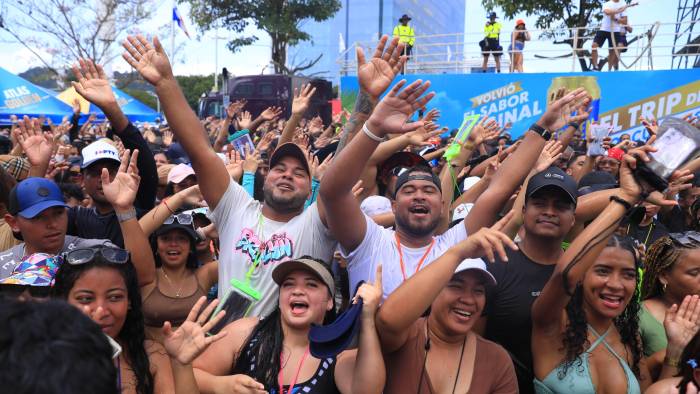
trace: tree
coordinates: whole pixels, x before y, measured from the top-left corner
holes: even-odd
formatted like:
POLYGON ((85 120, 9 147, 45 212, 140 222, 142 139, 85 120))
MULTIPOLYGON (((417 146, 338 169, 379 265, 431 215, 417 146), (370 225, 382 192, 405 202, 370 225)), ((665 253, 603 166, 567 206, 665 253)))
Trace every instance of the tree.
POLYGON ((53 64, 72 64, 79 58, 86 58, 100 64, 107 64, 120 54, 121 50, 116 53, 111 49, 129 32, 133 32, 134 28, 152 16, 151 0, 9 0, 7 4, 9 17, 0 19, 0 28, 8 33, 11 37, 30 51, 54 74, 60 74, 53 64), (49 59, 41 53, 45 53, 53 58, 49 59))
POLYGON ((198 75, 186 76, 176 76, 178 83, 182 89, 185 96, 189 104, 193 110, 197 111, 199 98, 201 97, 202 93, 206 93, 210 89, 214 82, 214 75, 211 74, 207 76, 198 75))
MULTIPOLYGON (((524 13, 528 16, 536 15, 537 19, 535 24, 537 28, 558 30, 558 32, 546 32, 542 34, 542 38, 553 38, 555 44, 568 44, 573 48, 575 40, 577 49, 576 53, 582 70, 587 72, 590 68, 586 60, 589 55, 588 51, 581 50, 586 39, 576 38, 573 28, 578 27, 586 27, 602 20, 602 6, 606 0, 524 0, 520 1, 504 0, 481 0, 484 7, 489 10, 500 7, 507 18, 513 18, 516 14, 524 13)), ((583 29, 578 31, 578 37, 594 35, 594 29, 583 29)), ((628 4, 631 0, 625 0, 628 4)))
POLYGON ((265 31, 272 39, 271 58, 276 73, 292 74, 311 68, 321 57, 293 67, 289 66, 286 61, 287 46, 310 40, 311 36, 300 28, 300 23, 307 18, 311 18, 316 21, 326 20, 333 16, 341 7, 340 0, 188 0, 179 0, 191 4, 191 17, 202 32, 221 26, 240 35, 228 42, 227 47, 234 52, 257 41, 258 37, 251 35, 242 35, 245 28, 252 23, 259 29, 265 31))

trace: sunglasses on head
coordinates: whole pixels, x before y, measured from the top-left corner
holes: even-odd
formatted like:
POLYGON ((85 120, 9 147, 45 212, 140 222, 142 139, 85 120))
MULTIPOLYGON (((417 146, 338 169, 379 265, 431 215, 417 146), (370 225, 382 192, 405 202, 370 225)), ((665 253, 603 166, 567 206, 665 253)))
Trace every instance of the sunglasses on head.
POLYGON ((391 175, 399 177, 397 176, 399 176, 403 173, 409 169, 406 168, 401 166, 393 168, 390 172, 391 174, 391 175))
POLYGON ((669 236, 674 242, 685 247, 700 247, 700 233, 693 231, 689 231, 681 233, 670 233, 669 236))
POLYGON ((49 286, 33 286, 29 285, 9 284, 2 284, 0 287, 0 295, 6 296, 10 298, 17 298, 27 291, 32 298, 48 298, 51 287, 49 286))
POLYGON ((181 214, 172 215, 167 218, 164 222, 164 224, 171 224, 175 223, 183 225, 192 225, 193 221, 193 219, 192 215, 184 213, 179 213, 181 214))
POLYGON ((75 249, 64 254, 63 258, 66 263, 73 265, 79 265, 91 262, 98 256, 100 256, 106 261, 113 264, 125 264, 129 259, 129 252, 124 249, 102 245, 102 246, 75 249))

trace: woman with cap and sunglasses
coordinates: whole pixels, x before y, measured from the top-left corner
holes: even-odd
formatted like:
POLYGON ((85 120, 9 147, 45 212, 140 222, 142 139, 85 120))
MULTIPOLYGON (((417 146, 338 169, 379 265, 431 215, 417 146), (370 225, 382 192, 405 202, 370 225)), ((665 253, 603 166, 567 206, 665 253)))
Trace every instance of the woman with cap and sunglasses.
MULTIPOLYGON (((279 286, 279 299, 277 308, 266 318, 244 318, 230 323, 221 331, 229 334, 215 347, 211 347, 195 361, 195 375, 202 393, 218 392, 263 394, 268 392, 278 394, 302 392, 307 393, 381 393, 385 382, 384 365, 374 324, 374 317, 382 294, 381 280, 373 285, 365 284, 359 287, 355 297, 362 300, 358 349, 342 351, 335 357, 320 359, 310 354, 309 333, 313 324, 318 325, 332 321, 335 315, 334 302, 335 285, 328 264, 304 255, 298 259, 281 262, 272 270, 272 278, 279 286)), ((381 269, 376 277, 381 278, 381 269)))
POLYGON ((214 300, 200 315, 200 311, 207 299, 202 296, 191 310, 181 328, 175 332, 169 322, 163 326, 164 347, 155 342, 145 339, 141 299, 137 277, 127 250, 109 246, 98 246, 71 250, 63 255, 64 262, 56 274, 52 294, 56 298, 64 299, 70 304, 80 309, 99 325, 105 335, 116 341, 122 350, 115 358, 118 392, 123 393, 189 393, 196 390, 196 384, 193 379, 191 361, 212 343, 222 338, 227 334, 205 337, 205 333, 223 317, 223 313, 219 313, 208 322, 204 323, 219 302, 214 300))
POLYGON ((178 327, 186 318, 189 312, 200 297, 206 296, 209 290, 218 280, 218 261, 201 266, 197 258, 196 247, 198 237, 193 224, 193 217, 189 214, 181 213, 169 216, 159 228, 155 230, 150 239, 156 265, 156 281, 141 288, 141 294, 143 301, 143 312, 148 337, 162 343, 162 328, 165 321, 170 321, 174 327, 178 327))
POLYGON ((525 42, 530 40, 530 34, 526 29, 524 19, 518 19, 514 30, 511 35, 511 43, 508 49, 511 57, 510 72, 523 72, 523 53, 525 42))
POLYGON ((415 393, 518 393, 518 387, 515 372, 507 352, 501 346, 484 339, 471 330, 484 310, 486 299, 486 286, 495 284, 495 279, 486 269, 485 263, 476 257, 487 255, 492 262, 496 253, 506 261, 505 247, 518 248, 501 230, 512 216, 512 212, 490 228, 483 228, 451 248, 440 257, 402 283, 385 301, 377 314, 377 326, 387 365, 387 383, 384 393, 415 393), (421 317, 426 310, 430 311, 427 317, 421 317))

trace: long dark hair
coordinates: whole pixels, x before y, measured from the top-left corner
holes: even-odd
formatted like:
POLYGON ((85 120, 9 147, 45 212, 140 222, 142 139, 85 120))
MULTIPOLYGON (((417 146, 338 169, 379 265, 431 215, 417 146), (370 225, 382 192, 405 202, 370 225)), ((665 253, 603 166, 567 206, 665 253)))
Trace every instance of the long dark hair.
POLYGON ((679 368, 680 371, 678 375, 682 378, 678 386, 680 394, 685 394, 688 383, 693 382, 696 388, 700 388, 694 378, 694 372, 697 367, 693 366, 700 366, 700 332, 695 334, 695 335, 686 346, 683 351, 680 359, 679 368))
MULTIPOLYGON (((194 239, 184 230, 177 230, 186 234, 189 241, 190 246, 188 251, 188 255, 186 263, 186 268, 192 270, 196 270, 199 266, 199 262, 197 258, 196 243, 194 239)), ((156 266, 157 267, 161 267, 162 263, 161 259, 158 253, 158 245, 157 240, 158 236, 163 235, 168 232, 172 231, 177 229, 173 229, 157 235, 154 233, 149 237, 149 241, 153 254, 156 266)))
MULTIPOLYGON (((281 313, 278 305, 272 313, 259 321, 236 356, 233 372, 247 375, 264 384, 266 388, 276 387, 278 375, 281 367, 280 358, 283 349, 284 335, 281 320, 281 313), (249 367, 254 363, 254 369, 249 367)), ((336 317, 336 310, 335 299, 333 299, 333 308, 325 314, 323 324, 328 324, 334 321, 336 317)), ((314 260, 320 263, 330 272, 330 268, 324 261, 308 256, 304 256, 300 258, 314 260)))
MULTIPOLYGON (((590 345, 588 338, 588 326, 583 306, 583 294, 582 283, 579 282, 566 308, 568 320, 563 340, 563 348, 566 352, 563 368, 557 373, 561 379, 565 376, 569 368, 576 364, 577 368, 581 367, 583 360, 579 357, 590 345)), ((642 357, 642 345, 638 330, 639 326, 638 315, 640 309, 639 292, 639 286, 635 286, 635 291, 630 301, 622 313, 613 320, 614 324, 620 335, 622 343, 632 349, 633 362, 631 368, 636 376, 640 377, 639 363, 642 357)), ((635 262, 635 268, 639 267, 638 255, 631 238, 612 235, 606 247, 620 248, 631 252, 635 262)))
POLYGON ((55 283, 52 289, 52 296, 66 300, 76 281, 88 270, 96 268, 107 268, 116 270, 123 278, 126 285, 129 307, 124 324, 116 339, 126 346, 124 355, 133 370, 137 380, 136 392, 140 394, 152 394, 154 387, 153 377, 150 372, 150 362, 144 347, 145 335, 140 290, 135 270, 130 260, 124 264, 114 264, 106 261, 98 255, 90 262, 78 265, 73 265, 66 263, 62 264, 55 276, 55 283))

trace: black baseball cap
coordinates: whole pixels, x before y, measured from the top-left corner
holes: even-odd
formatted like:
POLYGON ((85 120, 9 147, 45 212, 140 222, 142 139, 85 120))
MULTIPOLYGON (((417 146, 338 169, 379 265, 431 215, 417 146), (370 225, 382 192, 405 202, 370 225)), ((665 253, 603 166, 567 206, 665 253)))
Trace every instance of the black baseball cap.
POLYGON ((378 172, 379 179, 387 179, 390 172, 396 167, 400 167, 408 169, 418 166, 430 167, 429 164, 422 156, 412 152, 402 151, 393 154, 382 163, 378 172))
POLYGON ((422 166, 417 166, 404 172, 398 177, 393 195, 395 199, 398 192, 404 185, 410 181, 417 180, 423 180, 431 182, 435 185, 440 192, 442 192, 440 179, 427 167, 424 171, 422 166))
POLYGON ((613 175, 605 171, 593 171, 583 176, 579 182, 578 187, 578 195, 581 196, 598 191, 612 189, 618 187, 617 181, 613 175))
POLYGON ((547 169, 532 176, 528 183, 526 191, 526 199, 528 199, 536 192, 546 187, 556 187, 564 191, 570 198, 575 207, 577 203, 577 197, 578 193, 576 181, 574 179, 559 168, 555 166, 552 166, 547 169))
POLYGON ((302 165, 306 171, 309 177, 311 177, 310 169, 306 155, 302 149, 295 143, 289 142, 278 146, 270 158, 269 164, 270 168, 274 167, 282 158, 287 157, 291 157, 295 158, 300 161, 302 165))

